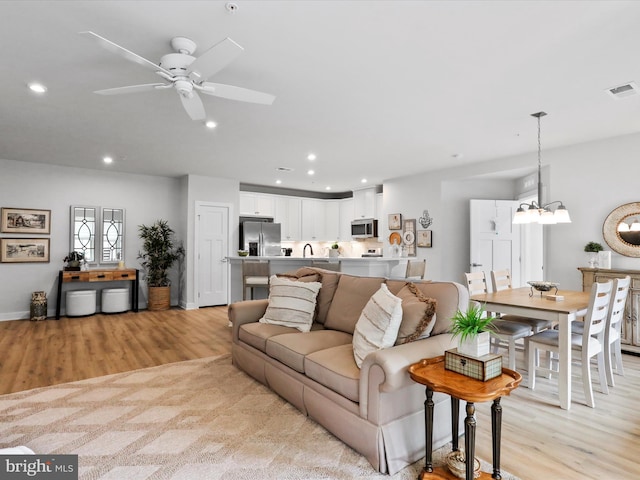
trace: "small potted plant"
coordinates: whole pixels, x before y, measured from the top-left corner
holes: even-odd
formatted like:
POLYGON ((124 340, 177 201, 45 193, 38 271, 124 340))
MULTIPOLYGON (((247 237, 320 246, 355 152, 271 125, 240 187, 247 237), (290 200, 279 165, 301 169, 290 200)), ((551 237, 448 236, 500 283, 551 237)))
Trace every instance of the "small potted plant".
POLYGON ((589 267, 594 268, 598 266, 598 258, 599 252, 604 251, 603 246, 599 243, 591 241, 586 244, 583 250, 588 253, 589 257, 589 267))
POLYGON ((331 246, 330 250, 329 251, 329 256, 332 257, 338 257, 339 255, 339 246, 337 242, 334 242, 331 246))
POLYGON ((471 304, 465 313, 459 310, 452 318, 452 325, 451 332, 454 337, 459 337, 458 353, 477 358, 489 354, 490 348, 490 334, 494 329, 492 322, 496 318, 489 315, 485 315, 484 307, 479 304, 471 304))
POLYGON ((81 271, 81 263, 84 259, 84 253, 76 251, 72 251, 65 257, 63 261, 67 264, 64 268, 65 271, 81 271))

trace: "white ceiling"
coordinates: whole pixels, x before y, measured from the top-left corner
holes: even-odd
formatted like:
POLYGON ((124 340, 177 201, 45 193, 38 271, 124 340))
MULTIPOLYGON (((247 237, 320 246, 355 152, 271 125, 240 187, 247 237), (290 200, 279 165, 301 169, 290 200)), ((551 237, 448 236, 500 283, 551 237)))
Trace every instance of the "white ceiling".
POLYGON ((330 184, 334 192, 360 188, 364 175, 372 186, 391 178, 537 150, 536 121, 530 114, 544 109, 549 115, 542 120, 543 149, 638 132, 640 128, 640 95, 622 100, 613 99, 604 90, 640 78, 640 1, 249 1, 237 0, 238 11, 229 15, 223 1, 0 1, 0 158, 125 172, 177 176, 191 174, 240 179, 244 183, 271 185, 280 177, 283 187, 320 191, 330 184), (91 30, 153 61, 172 51, 168 41, 175 36, 187 36, 200 45, 195 57, 227 36, 245 48, 241 56, 210 80, 276 94, 272 107, 203 96, 208 116, 220 125, 212 131, 187 117, 174 90, 106 97, 94 94, 94 90, 160 81, 153 72, 110 53, 77 32, 91 30), (27 90, 26 83, 36 80, 48 85, 48 94, 40 97, 27 90), (107 153, 116 160, 107 168, 100 159, 107 153), (310 151, 318 155, 312 167, 306 157, 310 151), (293 168, 291 173, 278 173, 277 167, 293 168), (312 178, 305 173, 311 167, 317 172, 312 178))

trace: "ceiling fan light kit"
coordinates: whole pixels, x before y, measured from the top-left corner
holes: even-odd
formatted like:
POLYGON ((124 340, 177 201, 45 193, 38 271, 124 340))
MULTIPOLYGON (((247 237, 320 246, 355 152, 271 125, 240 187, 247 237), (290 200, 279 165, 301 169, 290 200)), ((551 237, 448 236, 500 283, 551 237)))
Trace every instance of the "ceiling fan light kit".
POLYGON ((528 224, 532 223, 545 224, 571 223, 569 212, 561 201, 553 201, 542 205, 542 191, 543 187, 542 180, 541 153, 540 118, 547 115, 543 111, 531 114, 531 116, 536 117, 538 122, 538 169, 537 202, 533 200, 530 204, 524 203, 520 204, 513 218, 513 224, 528 224), (559 204, 554 212, 551 208, 555 204, 559 204))
POLYGON ((130 61, 152 70, 169 83, 159 83, 136 85, 100 90, 93 93, 104 95, 115 95, 175 88, 186 112, 192 120, 204 121, 207 115, 198 93, 239 101, 269 105, 273 103, 275 97, 269 94, 236 86, 207 82, 206 80, 224 68, 239 56, 245 50, 230 38, 226 38, 197 57, 192 56, 198 45, 191 39, 184 37, 174 37, 171 41, 171 45, 175 52, 164 55, 158 65, 91 31, 79 32, 99 42, 102 47, 130 61))

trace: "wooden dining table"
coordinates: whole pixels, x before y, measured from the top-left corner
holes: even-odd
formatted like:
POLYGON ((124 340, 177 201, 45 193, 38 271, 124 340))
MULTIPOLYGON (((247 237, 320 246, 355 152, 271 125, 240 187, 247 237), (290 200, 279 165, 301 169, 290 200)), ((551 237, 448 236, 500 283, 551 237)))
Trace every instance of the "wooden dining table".
POLYGON ((581 291, 561 290, 555 292, 540 292, 529 287, 521 287, 502 290, 498 292, 472 295, 471 299, 480 302, 488 312, 506 314, 510 314, 549 320, 558 325, 559 333, 559 376, 558 383, 560 407, 568 410, 571 406, 571 322, 586 313, 589 301, 589 293, 581 291), (548 293, 563 297, 563 300, 553 300, 547 297, 548 293))

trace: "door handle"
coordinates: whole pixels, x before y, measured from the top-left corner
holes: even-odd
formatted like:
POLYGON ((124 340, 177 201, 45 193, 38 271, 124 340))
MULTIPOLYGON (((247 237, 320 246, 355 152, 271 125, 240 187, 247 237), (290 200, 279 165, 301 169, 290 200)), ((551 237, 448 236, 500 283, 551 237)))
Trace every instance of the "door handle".
POLYGON ((474 267, 478 267, 483 266, 482 264, 474 263, 472 263, 471 266, 474 267))

